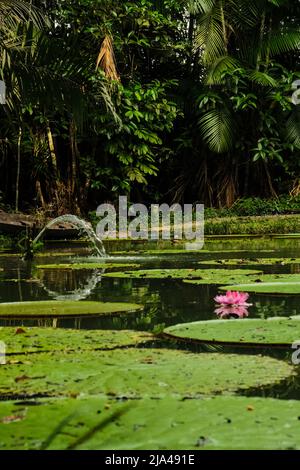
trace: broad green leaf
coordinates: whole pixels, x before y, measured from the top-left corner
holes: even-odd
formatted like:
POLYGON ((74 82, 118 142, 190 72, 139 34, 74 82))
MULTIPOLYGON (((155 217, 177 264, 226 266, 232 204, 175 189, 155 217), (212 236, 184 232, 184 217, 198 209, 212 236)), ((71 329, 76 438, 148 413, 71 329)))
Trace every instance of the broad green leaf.
POLYGON ((173 349, 141 348, 131 348, 100 351, 55 352, 25 355, 8 356, 8 362, 0 367, 0 397, 11 398, 18 396, 26 397, 35 396, 71 396, 81 394, 82 396, 103 394, 114 397, 135 398, 149 397, 154 398, 176 396, 193 398, 214 393, 234 393, 254 387, 277 383, 293 374, 293 368, 283 361, 267 357, 240 354, 196 353, 173 349))
POLYGON ((270 266, 275 265, 282 266, 287 265, 300 264, 300 258, 255 258, 257 257, 250 258, 242 258, 238 259, 236 258, 226 259, 210 260, 200 261, 199 264, 204 265, 208 265, 231 266, 231 265, 235 266, 239 266, 243 265, 247 266, 260 265, 270 266))
POLYGON ((49 446, 49 450, 63 450, 71 447, 85 435, 90 434, 90 438, 75 448, 90 450, 124 450, 133 451, 142 449, 147 450, 247 450, 283 450, 300 449, 299 441, 300 433, 299 428, 300 402, 295 400, 282 400, 270 398, 218 396, 193 400, 180 400, 170 397, 159 400, 143 399, 125 404, 103 397, 91 397, 82 399, 36 400, 24 402, 20 401, 2 402, 0 409, 0 450, 39 450, 54 431, 54 437, 49 446), (106 425, 98 432, 90 432, 106 421, 106 425), (114 418, 115 413, 119 413, 118 417, 114 418))
POLYGON ((186 339, 187 341, 221 343, 261 345, 284 345, 288 347, 296 340, 300 338, 300 323, 299 318, 295 317, 275 319, 277 317, 270 319, 248 319, 226 320, 216 320, 204 321, 180 324, 166 328, 163 332, 173 337, 180 339, 186 339))
POLYGON ((140 305, 129 303, 91 302, 93 301, 31 301, 27 302, 0 303, 0 317, 21 318, 38 318, 47 317, 51 318, 62 317, 78 317, 87 315, 92 316, 109 315, 123 313, 131 313, 142 309, 144 308, 140 305))
POLYGON ((37 268, 45 270, 48 269, 74 270, 104 269, 133 268, 137 268, 141 265, 132 263, 122 263, 124 264, 118 263, 94 262, 90 263, 86 262, 87 263, 78 263, 74 262, 76 263, 71 263, 51 264, 37 265, 37 268))
POLYGON ((258 279, 259 282, 251 283, 236 283, 236 285, 230 285, 219 288, 222 290, 233 290, 260 293, 283 294, 288 294, 295 295, 300 294, 300 274, 293 274, 281 275, 275 274, 273 275, 265 275, 258 279))
POLYGON ((103 277, 125 278, 142 279, 183 279, 198 284, 222 284, 226 283, 230 284, 233 282, 246 282, 250 280, 254 280, 263 272, 256 270, 250 270, 238 269, 234 270, 224 269, 202 269, 154 269, 150 270, 127 271, 121 272, 104 273, 103 277))
POLYGON ((6 346, 6 354, 13 354, 18 353, 27 354, 37 352, 64 351, 72 351, 79 352, 87 350, 110 349, 127 346, 133 346, 150 341, 154 341, 154 337, 150 333, 127 330, 81 330, 54 328, 20 327, 0 327, 0 341, 4 342, 6 346))

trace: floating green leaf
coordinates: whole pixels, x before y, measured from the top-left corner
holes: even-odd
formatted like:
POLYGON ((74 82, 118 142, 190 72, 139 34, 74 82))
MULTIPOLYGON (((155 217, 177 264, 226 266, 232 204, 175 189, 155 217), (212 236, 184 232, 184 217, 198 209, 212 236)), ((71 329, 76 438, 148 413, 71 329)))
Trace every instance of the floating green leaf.
POLYGON ((229 321, 227 320, 217 320, 194 322, 172 326, 165 329, 164 333, 175 338, 182 339, 189 341, 225 343, 255 345, 282 345, 289 346, 298 338, 300 338, 300 323, 299 318, 295 317, 275 319, 277 318, 264 320, 260 319, 242 319, 229 321))
POLYGON ((93 302, 90 301, 35 301, 31 302, 0 303, 0 317, 23 318, 32 318, 36 317, 40 318, 45 317, 50 317, 54 318, 59 317, 74 317, 88 315, 92 316, 107 315, 137 311, 143 309, 141 305, 126 303, 93 302))
POLYGON ((9 356, 7 364, 0 367, 0 396, 8 398, 19 396, 63 396, 104 394, 110 396, 131 398, 172 396, 193 397, 215 393, 232 393, 245 389, 279 382, 293 374, 293 368, 285 362, 271 358, 246 355, 207 353, 200 354, 170 349, 126 348, 106 351, 58 352, 35 354, 28 356, 9 356))
POLYGON ((79 254, 75 252, 62 251, 60 252, 52 251, 54 252, 51 251, 47 252, 39 252, 35 254, 35 257, 56 257, 66 257, 75 256, 79 254))
POLYGON ((43 352, 54 351, 76 351, 106 349, 110 349, 127 346, 132 346, 149 341, 154 341, 154 337, 150 333, 124 330, 119 331, 115 330, 81 330, 53 328, 24 328, 0 327, 0 340, 6 344, 6 354, 43 352))
POLYGON ((219 288, 222 290, 231 290, 244 291, 258 293, 283 294, 297 295, 300 294, 300 274, 281 274, 268 275, 266 274, 256 280, 259 282, 250 283, 243 283, 239 284, 238 281, 235 285, 223 286, 219 288))
MULTIPOLYGON (((182 249, 165 249, 143 250, 136 250, 120 251, 116 251, 112 252, 112 255, 136 255, 134 256, 141 255, 155 255, 159 256, 168 255, 188 255, 195 254, 193 255, 209 254, 240 253, 244 253, 249 252, 252 250, 240 249, 226 249, 222 250, 202 249, 201 250, 197 249, 194 250, 181 248, 182 249)), ((276 250, 265 250, 264 253, 270 253, 276 250)))
POLYGON ((279 400, 270 398, 218 396, 199 400, 180 400, 170 397, 159 400, 143 399, 126 405, 103 397, 91 397, 84 399, 45 399, 29 402, 2 402, 0 412, 0 450, 39 450, 64 418, 66 423, 50 443, 50 450, 62 450, 73 446, 74 442, 106 420, 108 424, 99 432, 94 434, 78 448, 89 450, 143 450, 207 450, 211 449, 218 450, 230 449, 241 450, 275 450, 300 449, 299 439, 300 435, 299 427, 300 403, 294 400, 279 400), (115 412, 122 412, 117 418, 111 419, 115 412))
POLYGON ((45 270, 48 269, 74 270, 92 270, 97 269, 130 268, 137 268, 141 265, 137 264, 122 263, 113 263, 97 262, 89 263, 72 263, 64 264, 66 263, 57 264, 53 264, 37 265, 37 268, 45 270))
POLYGON ((198 284, 220 284, 238 282, 248 282, 257 278, 263 271, 253 270, 237 269, 233 271, 228 269, 215 269, 211 270, 207 269, 152 269, 150 270, 129 271, 106 273, 103 274, 104 277, 124 278, 145 279, 179 279, 194 280, 190 282, 198 284), (198 281, 194 281, 195 278, 198 281))
POLYGON ((300 237, 300 233, 288 233, 290 234, 274 235, 273 234, 273 238, 278 239, 299 239, 300 237))
POLYGON ((221 265, 219 266, 227 265, 231 266, 232 265, 247 265, 245 266, 254 265, 283 265, 300 264, 300 258, 241 258, 239 259, 234 258, 230 259, 207 260, 199 262, 199 264, 208 265, 221 265))

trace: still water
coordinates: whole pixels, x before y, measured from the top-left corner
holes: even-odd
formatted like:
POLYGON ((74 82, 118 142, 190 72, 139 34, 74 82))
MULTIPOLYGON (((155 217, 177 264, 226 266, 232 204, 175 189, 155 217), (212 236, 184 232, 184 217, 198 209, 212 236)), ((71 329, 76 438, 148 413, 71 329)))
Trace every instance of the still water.
MULTIPOLYGON (((157 331, 168 325, 193 321, 215 319, 213 298, 218 292, 218 285, 197 285, 186 284, 177 279, 162 279, 156 280, 103 278, 104 269, 95 270, 37 269, 38 264, 45 264, 79 262, 95 262, 95 258, 91 257, 87 248, 77 243, 70 242, 66 244, 53 243, 45 248, 48 256, 36 257, 33 263, 22 261, 19 255, 11 253, 2 253, 0 257, 0 268, 5 269, 0 275, 0 302, 32 301, 37 300, 81 300, 131 302, 145 305, 144 311, 136 315, 121 315, 111 318, 89 318, 58 320, 57 326, 64 328, 80 328, 95 329, 99 328, 130 329, 157 331)), ((300 238, 271 238, 207 240, 203 252, 172 254, 144 254, 145 249, 180 249, 169 242, 161 242, 155 245, 143 242, 109 242, 106 247, 109 254, 108 263, 138 263, 142 269, 167 268, 186 268, 217 269, 215 265, 198 265, 199 261, 238 258, 246 259, 268 257, 300 257, 300 238)), ((300 306, 299 297, 291 296, 262 294, 258 295, 252 294, 250 300, 253 305, 249 310, 249 318, 261 318, 280 316, 300 315, 300 306)), ((269 273, 300 273, 300 264, 292 265, 256 266, 250 267, 269 273)), ((41 320, 0 320, 0 325, 41 325, 41 320)), ((222 266, 223 269, 232 269, 232 266, 222 266)), ((238 267, 248 269, 248 265, 238 267)))
MULTIPOLYGON (((37 265, 83 262, 96 262, 84 244, 70 243, 53 243, 45 246, 45 256, 37 256, 33 263, 23 261, 18 254, 1 252, 0 257, 0 268, 4 268, 0 275, 0 302, 36 301, 41 300, 82 300, 128 302, 139 303, 145 306, 144 312, 103 318, 58 319, 55 323, 56 327, 67 328, 93 329, 134 329, 158 333, 166 326, 179 323, 216 319, 213 297, 218 293, 218 285, 196 285, 186 284, 177 279, 166 279, 156 280, 103 278, 104 269, 79 270, 59 269, 38 269, 37 265)), ((106 249, 109 254, 108 262, 139 264, 142 269, 167 268, 191 268, 216 269, 215 265, 198 265, 199 261, 237 258, 241 259, 261 258, 300 257, 300 238, 233 238, 207 240, 203 251, 190 253, 156 253, 146 254, 145 250, 180 249, 182 245, 169 242, 152 243, 138 242, 110 242, 106 244, 106 249)), ((300 315, 300 307, 299 296, 285 295, 251 294, 250 300, 253 306, 249 308, 249 318, 264 318, 278 316, 300 315)), ((300 374, 276 386, 247 390, 246 394, 252 396, 271 396, 283 399, 300 399, 300 374)), ((212 351, 233 352, 251 354, 266 354, 290 361, 292 351, 268 348, 259 350, 255 349, 235 348, 222 346, 214 348, 210 347, 212 351)), ((54 323, 52 319, 9 320, 0 318, 0 326, 50 326, 54 323)), ((300 273, 300 264, 293 265, 255 266, 251 269, 260 269, 267 273, 300 273)), ((208 346, 172 344, 168 342, 167 347, 186 348, 200 351, 207 351, 208 346)), ((248 265, 238 267, 248 269, 248 265)), ((225 269, 233 269, 230 265, 225 269)))

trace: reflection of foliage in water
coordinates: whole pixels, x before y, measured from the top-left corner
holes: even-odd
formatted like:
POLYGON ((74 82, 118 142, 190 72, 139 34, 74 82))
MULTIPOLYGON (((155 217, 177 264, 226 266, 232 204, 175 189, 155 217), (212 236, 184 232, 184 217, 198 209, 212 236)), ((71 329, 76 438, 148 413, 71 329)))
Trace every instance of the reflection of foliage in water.
MULTIPOLYGON (((144 311, 136 319, 135 327, 140 328, 144 328, 151 331, 160 332, 163 326, 181 322, 191 321, 201 319, 213 318, 213 304, 210 303, 216 288, 203 285, 196 288, 185 285, 180 281, 176 280, 138 280, 127 278, 118 278, 114 279, 102 278, 101 289, 99 299, 108 301, 117 300, 127 302, 132 302, 144 305, 144 311)), ((120 325, 119 327, 128 321, 126 318, 119 319, 120 325)))
POLYGON ((94 270, 92 273, 90 272, 85 273, 81 271, 78 276, 74 270, 50 270, 48 271, 42 270, 38 272, 38 276, 44 289, 50 297, 56 300, 83 300, 87 298, 101 280, 101 273, 104 271, 94 270))
POLYGON ((286 300, 283 300, 277 303, 274 302, 274 300, 267 300, 264 302, 256 302, 255 304, 257 315, 259 318, 263 319, 271 317, 296 315, 298 313, 296 309, 290 309, 292 308, 287 309, 287 305, 286 300))

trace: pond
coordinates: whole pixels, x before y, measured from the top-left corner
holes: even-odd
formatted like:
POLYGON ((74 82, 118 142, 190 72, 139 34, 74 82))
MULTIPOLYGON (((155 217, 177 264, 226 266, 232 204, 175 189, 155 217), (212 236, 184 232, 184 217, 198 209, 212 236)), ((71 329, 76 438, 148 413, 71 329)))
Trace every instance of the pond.
MULTIPOLYGON (((261 430, 268 426, 273 410, 283 406, 281 414, 273 419, 286 419, 290 412, 282 405, 298 407, 300 384, 297 368, 291 366, 291 348, 287 346, 261 343, 260 347, 247 345, 247 331, 240 332, 237 340, 212 344, 219 333, 209 322, 218 319, 214 298, 219 293, 221 285, 249 284, 251 306, 247 308, 247 320, 221 320, 230 325, 227 335, 231 335, 234 324, 277 317, 279 322, 273 325, 285 331, 295 324, 283 322, 300 314, 300 306, 298 288, 300 273, 300 238, 295 236, 279 237, 231 237, 216 239, 207 239, 203 250, 193 251, 191 244, 164 242, 111 241, 106 244, 108 255, 104 260, 93 257, 85 243, 72 242, 48 244, 32 263, 23 261, 16 253, 0 252, 0 303, 49 301, 66 302, 83 301, 128 304, 137 304, 144 307, 129 314, 115 312, 111 315, 70 315, 41 317, 37 314, 22 319, 16 315, 0 315, 0 332, 18 330, 26 332, 32 327, 44 327, 46 332, 54 326, 62 343, 75 330, 97 335, 100 331, 111 336, 113 331, 120 335, 130 329, 142 334, 135 340, 143 355, 142 364, 157 364, 155 371, 159 377, 162 366, 161 381, 167 388, 176 384, 176 363, 180 374, 182 358, 175 354, 188 354, 191 361, 198 358, 200 367, 202 357, 206 375, 200 393, 207 400, 207 408, 198 410, 200 417, 213 405, 209 400, 222 394, 214 409, 219 410, 228 407, 228 413, 236 413, 236 405, 241 399, 241 404, 248 412, 231 437, 221 438, 214 427, 205 429, 192 444, 185 442, 175 444, 178 435, 169 431, 170 437, 163 439, 161 446, 147 435, 137 439, 137 448, 188 448, 251 448, 259 444, 256 427, 253 421, 249 444, 238 441, 239 426, 245 427, 252 409, 262 408, 255 422, 261 420, 261 430), (268 280, 272 287, 274 281, 285 280, 287 274, 291 284, 297 284, 296 290, 289 293, 271 288, 271 292, 251 292, 251 286, 263 284, 262 279, 268 280), (172 326, 186 324, 200 321, 208 328, 202 341, 192 341, 200 336, 192 330, 191 336, 174 333, 172 326), (227 361, 232 357, 237 362, 238 377, 229 376, 233 388, 225 386, 221 379, 225 373, 227 361), (216 379, 207 368, 210 361, 218 358, 219 371, 216 379), (168 350, 174 357, 161 364, 155 356, 168 350), (259 371, 259 360, 276 361, 264 370, 259 371), (175 340, 161 333, 165 330, 175 334, 175 340), (275 373, 267 380, 266 371, 273 368, 275 373), (239 348, 236 343, 243 342, 246 333, 246 343, 239 348), (277 400, 269 410, 271 397, 277 400), (247 377, 253 368, 253 380, 247 377), (165 379, 166 367, 170 376, 165 379), (231 395, 239 391, 234 399, 231 395), (185 342, 185 336, 192 340, 185 342)), ((117 383, 113 391, 105 395, 101 388, 101 400, 97 402, 95 395, 99 392, 88 382, 81 388, 73 384, 67 392, 57 391, 59 397, 85 393, 82 409, 88 414, 98 406, 106 406, 111 393, 128 398, 136 393, 146 401, 129 414, 128 420, 121 417, 121 427, 136 426, 137 416, 151 416, 154 412, 145 375, 145 388, 131 384, 117 383)), ((21 374, 15 381, 15 396, 19 401, 24 395, 27 401, 37 397, 57 397, 56 393, 48 393, 45 384, 34 380, 34 386, 27 386, 27 373, 20 367, 11 377, 21 374)), ((113 368, 120 359, 125 371, 134 370, 130 353, 131 342, 127 339, 118 353, 119 357, 99 358, 94 351, 88 354, 85 361, 87 369, 99 360, 110 360, 113 368)), ((163 395, 156 412, 164 414, 170 406, 175 413, 177 395, 199 397, 191 382, 187 387, 186 381, 170 391, 168 405, 163 395)), ((14 430, 19 436, 19 448, 41 448, 42 443, 28 438, 29 429, 25 422, 14 430)), ((297 435, 285 436, 286 443, 277 442, 269 433, 262 448, 298 448, 297 435)), ((56 421, 72 407, 66 401, 56 410, 56 402, 48 402, 45 413, 52 413, 56 421)), ((4 403, 3 415, 12 413, 12 386, 7 383, 1 393, 4 403)), ((93 439, 81 448, 108 448, 110 442, 118 442, 121 437, 109 431, 106 444, 96 444, 93 439)), ((1 435, 1 415, 0 411, 0 448, 13 448, 12 440, 1 435)), ((57 435, 52 448, 64 448, 65 442, 57 435)), ((197 361, 189 365, 187 360, 187 367, 192 377, 197 367, 197 361)), ((44 367, 53 367, 46 355, 44 367)), ((36 374, 40 364, 34 363, 32 374, 36 374)), ((193 405, 189 402, 187 411, 193 415, 193 405)), ((293 428, 295 415, 287 425, 293 428)), ((194 399, 194 410, 198 409, 199 402, 194 399)), ((193 430, 193 422, 183 424, 193 430)), ((34 426, 36 417, 33 411, 31 418, 34 426)), ((68 385, 73 376, 63 379, 68 385)), ((201 382, 201 377, 195 376, 195 381, 201 382)), ((79 359, 74 357, 75 364, 77 368, 79 359)), ((255 328, 255 341, 259 343, 255 328)), ((154 386, 149 379, 148 387, 154 386)))

